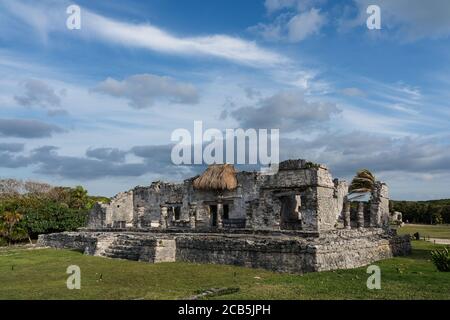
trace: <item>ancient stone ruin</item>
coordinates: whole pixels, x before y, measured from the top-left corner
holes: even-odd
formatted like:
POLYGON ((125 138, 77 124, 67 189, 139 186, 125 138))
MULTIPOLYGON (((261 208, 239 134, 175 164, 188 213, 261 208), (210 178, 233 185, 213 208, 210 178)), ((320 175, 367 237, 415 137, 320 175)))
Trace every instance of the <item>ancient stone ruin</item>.
POLYGON ((147 187, 137 187, 127 192, 120 193, 111 199, 109 204, 97 203, 90 213, 88 227, 78 231, 39 236, 39 245, 81 250, 87 254, 151 262, 174 261, 229 264, 287 272, 299 273, 357 267, 397 255, 410 253, 410 238, 398 236, 389 229, 389 192, 386 184, 378 182, 368 201, 350 202, 347 197, 348 183, 333 178, 325 166, 301 160, 289 160, 280 163, 278 174, 264 175, 258 172, 236 172, 232 165, 212 165, 202 175, 188 179, 179 184, 156 182, 147 187))

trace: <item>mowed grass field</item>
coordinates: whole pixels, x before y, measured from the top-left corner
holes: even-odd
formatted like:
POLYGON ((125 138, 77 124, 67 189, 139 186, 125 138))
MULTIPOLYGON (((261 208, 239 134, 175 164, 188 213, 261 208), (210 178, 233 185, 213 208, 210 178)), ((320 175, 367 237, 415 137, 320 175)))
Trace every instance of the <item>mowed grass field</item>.
POLYGON ((239 287, 239 292, 213 298, 226 300, 237 299, 450 299, 450 273, 438 272, 430 260, 430 250, 443 246, 421 241, 413 241, 413 254, 406 257, 398 257, 374 263, 381 268, 381 290, 367 290, 366 283, 368 276, 365 267, 355 269, 297 275, 276 273, 263 270, 231 266, 182 263, 169 263, 153 264, 88 256, 70 250, 38 249, 0 249, 0 299, 184 299, 210 288, 239 287), (81 269, 81 290, 68 290, 66 286, 67 275, 66 270, 69 265, 78 265, 81 269))
POLYGON ((419 232, 421 238, 425 237, 446 239, 450 239, 450 225, 446 224, 438 225, 433 225, 411 224, 405 224, 404 226, 397 229, 398 234, 408 234, 412 235, 417 232, 419 232))

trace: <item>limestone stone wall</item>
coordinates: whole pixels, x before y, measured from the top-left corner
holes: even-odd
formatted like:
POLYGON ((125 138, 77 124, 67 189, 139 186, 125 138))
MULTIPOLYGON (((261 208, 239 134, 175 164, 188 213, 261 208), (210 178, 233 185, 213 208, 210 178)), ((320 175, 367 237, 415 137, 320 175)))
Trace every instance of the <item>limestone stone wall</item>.
POLYGON ((316 271, 322 271, 353 268, 367 265, 379 260, 387 259, 396 256, 409 254, 411 250, 410 241, 408 236, 396 236, 388 237, 378 230, 374 231, 362 230, 352 230, 349 232, 343 232, 341 237, 320 238, 316 247, 316 261, 315 267, 316 271))
POLYGON ((252 217, 251 226, 257 229, 279 229, 281 219, 282 195, 291 193, 301 198, 300 216, 301 224, 301 229, 307 231, 323 231, 330 230, 336 227, 338 219, 342 211, 343 204, 343 200, 347 192, 345 183, 339 183, 335 184, 330 173, 325 166, 311 164, 301 160, 292 160, 280 163, 280 170, 277 174, 270 176, 263 176, 258 186, 260 189, 258 196, 252 201, 248 201, 251 207, 247 209, 247 214, 252 217))
POLYGON ((89 213, 87 227, 92 229, 101 228, 106 225, 106 212, 109 205, 107 204, 100 203, 96 203, 92 208, 89 213))
POLYGON ((155 182, 147 187, 137 187, 133 190, 134 200, 133 198, 134 221, 134 226, 151 227, 151 226, 155 227, 159 225, 161 208, 162 204, 183 204, 183 184, 178 184, 159 182, 155 182))
POLYGON ((360 267, 392 256, 409 254, 411 249, 409 237, 405 236, 400 237, 386 232, 379 228, 368 229, 336 230, 322 233, 318 236, 312 237, 288 236, 240 234, 216 234, 162 233, 142 232, 138 233, 116 232, 71 232, 43 235, 39 236, 38 244, 42 246, 48 246, 56 248, 76 249, 91 255, 151 262, 163 262, 178 261, 202 263, 227 264, 266 269, 281 272, 299 273, 360 267))
POLYGON ((332 176, 328 170, 324 168, 319 168, 317 171, 318 179, 318 186, 316 190, 317 202, 317 215, 318 225, 317 227, 318 231, 323 231, 332 230, 336 228, 338 224, 338 220, 341 214, 342 214, 344 198, 348 192, 348 187, 346 182, 344 181, 333 180, 332 176))
POLYGON ((130 227, 133 225, 133 217, 134 213, 133 204, 133 191, 126 191, 118 194, 112 198, 109 204, 106 208, 106 214, 105 223, 108 227, 108 225, 113 226, 119 222, 125 222, 125 226, 130 227))
POLYGON ((274 196, 273 191, 269 189, 261 189, 258 200, 258 204, 253 213, 252 224, 252 229, 278 229, 279 227, 281 204, 280 199, 274 196))
POLYGON ((77 250, 89 254, 94 255, 98 239, 99 233, 75 233, 65 232, 63 233, 57 233, 53 234, 39 235, 37 244, 44 247, 50 247, 60 249, 68 249, 77 250))
POLYGON ((335 193, 334 197, 335 207, 334 211, 336 214, 336 219, 339 223, 343 224, 343 214, 344 202, 348 192, 349 185, 347 181, 335 179, 334 181, 335 187, 335 193))
POLYGON ((367 265, 376 261, 386 259, 398 255, 404 255, 409 254, 411 249, 409 238, 396 236, 386 237, 382 232, 366 230, 347 230, 344 235, 336 236, 331 235, 318 238, 296 239, 281 239, 271 238, 267 239, 220 237, 185 237, 177 238, 177 261, 238 265, 255 268, 262 268, 274 271, 282 272, 299 273, 353 268, 367 265))
POLYGON ((336 227, 337 219, 336 217, 337 213, 336 201, 334 188, 324 187, 317 187, 317 195, 316 193, 317 201, 317 229, 319 232, 333 229, 336 227))
POLYGON ((255 268, 260 268, 282 272, 303 272, 314 271, 314 249, 310 247, 304 242, 295 240, 257 239, 251 238, 247 239, 243 238, 238 238, 206 236, 195 237, 183 236, 176 239, 177 248, 176 255, 176 260, 185 262, 223 264, 234 265, 255 268))
POLYGON ((235 219, 246 219, 246 211, 247 203, 257 198, 259 194, 259 190, 261 185, 262 179, 260 173, 256 172, 241 172, 237 173, 238 187, 236 191, 236 196, 234 199, 234 207, 230 214, 230 218, 235 219))
POLYGON ((389 208, 389 189, 386 184, 381 182, 376 182, 375 189, 372 193, 371 203, 370 210, 370 225, 373 227, 387 227, 389 223, 389 215, 390 217, 389 208))

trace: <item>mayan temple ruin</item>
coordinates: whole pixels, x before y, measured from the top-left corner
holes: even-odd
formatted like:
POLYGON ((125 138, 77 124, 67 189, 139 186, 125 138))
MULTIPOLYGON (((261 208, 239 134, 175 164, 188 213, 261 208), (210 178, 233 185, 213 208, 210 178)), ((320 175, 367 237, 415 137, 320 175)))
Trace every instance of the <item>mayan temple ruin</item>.
POLYGON ((367 265, 375 261, 410 253, 410 242, 408 237, 400 237, 389 229, 389 193, 387 184, 377 181, 368 201, 348 201, 348 183, 333 178, 325 166, 301 160, 289 160, 280 163, 278 174, 266 175, 256 172, 237 172, 232 165, 211 165, 202 175, 188 179, 179 184, 155 182, 145 187, 139 186, 129 191, 121 193, 112 198, 109 204, 96 204, 90 213, 88 226, 75 232, 40 235, 38 243, 43 246, 75 249, 91 255, 143 261, 156 263, 178 261, 200 263, 229 264, 276 271, 297 273, 352 268, 367 265))

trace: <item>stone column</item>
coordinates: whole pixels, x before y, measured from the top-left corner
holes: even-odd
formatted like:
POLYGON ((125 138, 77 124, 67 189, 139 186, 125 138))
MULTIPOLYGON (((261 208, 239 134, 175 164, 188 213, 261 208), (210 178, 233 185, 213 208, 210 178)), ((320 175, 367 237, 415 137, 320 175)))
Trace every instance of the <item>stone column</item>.
POLYGON ((374 190, 372 193, 371 205, 370 210, 370 225, 373 227, 385 227, 389 230, 389 189, 387 185, 381 182, 377 182, 374 190))
POLYGON ((253 206, 251 202, 247 202, 249 203, 246 203, 245 208, 246 215, 245 228, 250 229, 253 227, 253 206))
POLYGON ((192 203, 190 204, 189 205, 189 224, 191 229, 195 229, 196 225, 196 204, 192 203))
POLYGON ((168 210, 167 206, 165 206, 161 205, 160 208, 161 208, 160 213, 160 228, 165 229, 167 228, 167 222, 168 210))
POLYGON ((223 228, 223 204, 220 200, 217 204, 217 228, 219 229, 223 228))
POLYGON ((360 229, 364 227, 364 202, 358 202, 357 222, 357 225, 360 229))
POLYGON ((136 212, 137 210, 137 213, 133 222, 134 222, 134 226, 138 228, 142 228, 143 226, 142 222, 143 222, 144 217, 145 213, 145 207, 141 206, 138 206, 136 212))
POLYGON ((170 213, 168 209, 167 219, 167 222, 168 226, 174 226, 175 224, 175 209, 174 207, 170 207, 170 213))
POLYGON ((344 209, 343 207, 344 215, 344 228, 347 229, 351 229, 351 214, 350 210, 351 208, 351 204, 349 201, 345 201, 344 204, 344 209))

